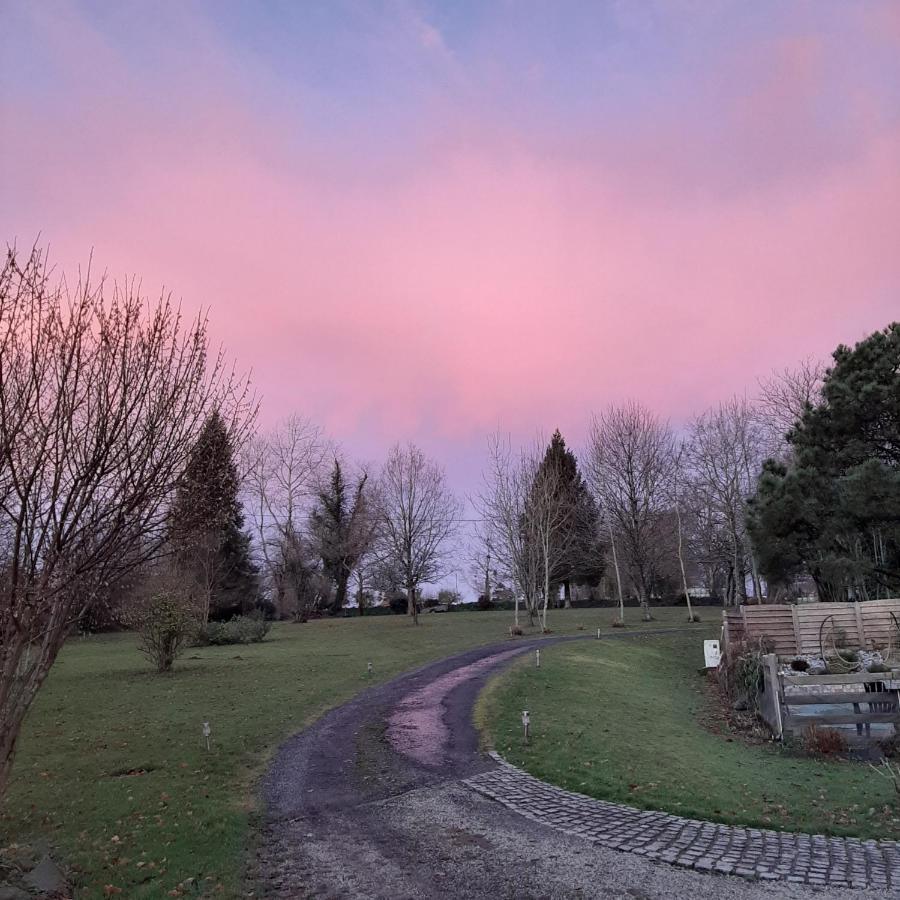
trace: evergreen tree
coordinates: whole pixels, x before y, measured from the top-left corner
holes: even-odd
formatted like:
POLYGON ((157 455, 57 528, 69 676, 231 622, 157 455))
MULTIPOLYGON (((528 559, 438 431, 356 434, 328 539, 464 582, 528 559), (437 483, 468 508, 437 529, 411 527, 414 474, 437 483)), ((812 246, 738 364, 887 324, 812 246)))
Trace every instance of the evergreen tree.
POLYGON ((572 584, 596 584, 603 572, 603 552, 599 543, 597 523, 598 517, 595 503, 579 470, 576 458, 557 429, 554 433, 539 467, 535 481, 554 485, 558 504, 569 512, 561 521, 561 526, 552 537, 559 551, 551 555, 555 561, 553 576, 554 586, 563 585, 565 606, 570 606, 572 584))
POLYGON ((365 490, 367 475, 362 473, 351 493, 339 461, 336 460, 328 483, 319 493, 317 505, 311 516, 311 529, 322 561, 324 574, 331 580, 335 587, 333 611, 340 612, 346 601, 348 582, 361 557, 369 545, 372 534, 372 517, 365 490))
POLYGON ((249 536, 244 530, 244 518, 238 494, 240 483, 234 456, 233 441, 224 421, 217 411, 208 418, 192 450, 185 470, 180 480, 170 516, 170 538, 178 571, 185 580, 202 620, 227 618, 254 608, 257 591, 256 568, 251 561, 249 536))
POLYGON ((893 594, 900 586, 900 324, 895 323, 850 348, 840 345, 833 355, 834 364, 825 375, 821 402, 807 409, 788 436, 794 458, 788 466, 768 460, 751 506, 750 529, 763 572, 772 583, 787 583, 806 571, 813 577, 822 600, 864 599, 893 594))

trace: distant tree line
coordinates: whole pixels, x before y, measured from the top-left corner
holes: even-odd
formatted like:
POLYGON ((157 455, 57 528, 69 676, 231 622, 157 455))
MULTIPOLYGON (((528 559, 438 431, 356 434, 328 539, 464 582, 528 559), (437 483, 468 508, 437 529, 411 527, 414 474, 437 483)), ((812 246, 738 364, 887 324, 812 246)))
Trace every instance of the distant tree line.
POLYGON ((572 586, 596 586, 619 603, 638 602, 649 619, 651 600, 680 595, 689 609, 692 595, 719 598, 726 606, 749 602, 775 602, 809 594, 826 601, 896 596, 900 588, 900 325, 893 324, 851 347, 838 347, 829 368, 809 360, 762 381, 757 398, 735 397, 694 417, 681 432, 635 401, 609 407, 593 419, 580 465, 557 430, 547 445, 514 449, 508 438, 495 434, 488 442, 488 465, 475 503, 482 521, 474 553, 476 583, 510 585, 529 619, 546 625, 546 609, 558 601, 569 602, 572 586))

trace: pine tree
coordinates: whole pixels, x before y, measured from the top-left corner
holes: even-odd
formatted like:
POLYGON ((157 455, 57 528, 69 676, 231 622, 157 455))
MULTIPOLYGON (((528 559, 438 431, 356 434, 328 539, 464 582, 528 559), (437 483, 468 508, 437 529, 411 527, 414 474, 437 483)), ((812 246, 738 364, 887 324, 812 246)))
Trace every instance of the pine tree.
POLYGON ((822 600, 862 599, 893 594, 900 585, 900 324, 895 323, 849 348, 841 345, 834 353, 834 363, 824 378, 821 402, 807 409, 787 438, 794 452, 791 466, 768 461, 751 505, 750 530, 763 572, 771 582, 786 584, 805 571, 813 577, 822 600))
POLYGON ((244 518, 238 494, 240 482, 234 456, 233 440, 219 412, 213 412, 206 422, 194 446, 179 485, 170 516, 170 538, 177 568, 193 598, 201 621, 226 618, 251 610, 255 602, 257 590, 256 568, 251 561, 249 536, 244 530, 244 518))
POLYGON ((597 524, 598 517, 595 503, 579 470, 576 459, 557 428, 553 435, 538 469, 535 482, 552 486, 556 496, 556 505, 567 513, 559 517, 559 526, 553 535, 554 549, 550 554, 554 561, 552 577, 554 587, 563 586, 565 606, 570 607, 572 584, 596 583, 603 573, 603 554, 599 542, 597 524))

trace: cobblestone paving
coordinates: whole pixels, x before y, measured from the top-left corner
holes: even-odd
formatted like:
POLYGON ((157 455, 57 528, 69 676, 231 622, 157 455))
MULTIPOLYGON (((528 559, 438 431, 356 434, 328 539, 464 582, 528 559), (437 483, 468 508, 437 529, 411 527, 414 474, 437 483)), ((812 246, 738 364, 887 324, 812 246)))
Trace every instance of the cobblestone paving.
POLYGON ((532 820, 603 845, 684 867, 763 880, 778 880, 824 887, 845 887, 879 889, 882 893, 900 891, 900 842, 793 834, 692 820, 661 812, 645 811, 576 794, 548 784, 508 764, 498 754, 491 754, 500 766, 465 780, 471 788, 532 820))

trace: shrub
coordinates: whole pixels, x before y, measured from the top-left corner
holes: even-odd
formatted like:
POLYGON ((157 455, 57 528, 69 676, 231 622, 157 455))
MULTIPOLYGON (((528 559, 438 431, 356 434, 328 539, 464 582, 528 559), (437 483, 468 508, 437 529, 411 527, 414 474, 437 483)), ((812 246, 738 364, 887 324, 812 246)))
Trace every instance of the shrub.
POLYGON ((392 612, 396 614, 406 614, 408 610, 408 601, 406 596, 398 594, 390 599, 389 606, 392 612))
POLYGON ((772 642, 767 636, 761 636, 753 640, 732 646, 720 662, 717 672, 721 688, 732 701, 745 703, 750 711, 755 712, 759 709, 759 700, 763 687, 763 670, 762 657, 771 652, 772 642))
POLYGON ((184 595, 176 590, 159 590, 150 596, 142 609, 139 625, 140 642, 139 648, 154 664, 158 673, 170 672, 176 658, 188 643, 196 628, 196 624, 184 595))
POLYGON ((802 741, 803 749, 808 753, 820 755, 831 755, 845 753, 848 748, 847 740, 842 733, 833 728, 821 727, 811 723, 804 731, 802 741))
POLYGON ((524 633, 520 626, 515 625, 510 627, 510 636, 520 636, 524 633))
POLYGON ((884 757, 891 758, 897 757, 900 753, 900 736, 895 732, 882 739, 879 743, 879 747, 884 757))
POLYGON ((701 623, 701 617, 696 613, 692 613, 688 618, 688 623, 701 623))
POLYGON ((625 624, 624 620, 617 618, 610 623, 610 627, 615 628, 624 628, 625 624))
POLYGON ((478 599, 476 605, 478 610, 484 611, 489 610, 493 607, 490 597, 483 593, 478 595, 478 599))
POLYGON ((198 631, 195 646, 212 645, 224 645, 245 644, 262 642, 270 629, 271 623, 262 616, 238 616, 224 622, 210 622, 198 631))

